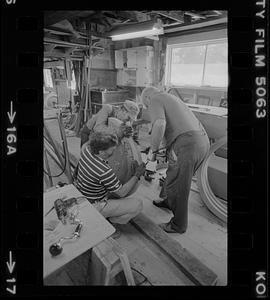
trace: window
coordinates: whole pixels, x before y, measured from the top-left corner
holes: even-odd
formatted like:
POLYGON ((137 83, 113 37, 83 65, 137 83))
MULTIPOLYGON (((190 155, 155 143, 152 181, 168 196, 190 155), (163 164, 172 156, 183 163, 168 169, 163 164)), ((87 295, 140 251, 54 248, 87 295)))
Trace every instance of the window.
MULTIPOLYGON (((72 76, 70 83, 70 86, 67 87, 71 88, 69 89, 76 90, 76 83, 74 71, 73 69, 71 74, 72 76)), ((68 80, 67 83, 68 85, 68 80)))
POLYGON ((171 86, 177 86, 181 87, 185 86, 202 87, 217 87, 226 88, 228 84, 227 42, 226 40, 215 40, 206 42, 171 45, 167 49, 168 60, 167 58, 166 81, 166 85, 171 86))

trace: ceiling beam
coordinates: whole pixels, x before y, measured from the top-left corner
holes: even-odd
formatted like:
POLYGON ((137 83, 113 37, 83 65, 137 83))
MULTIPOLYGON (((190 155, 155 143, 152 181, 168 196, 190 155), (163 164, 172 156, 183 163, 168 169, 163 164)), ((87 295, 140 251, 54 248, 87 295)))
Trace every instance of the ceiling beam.
POLYGON ((184 14, 182 11, 181 13, 174 11, 152 11, 152 12, 163 16, 173 20, 179 23, 184 23, 184 14))
POLYGON ((214 12, 218 15, 222 15, 222 12, 218 10, 213 10, 213 12, 214 12))
POLYGON ((165 28, 164 31, 165 34, 173 32, 183 31, 190 30, 197 28, 199 28, 211 26, 221 24, 227 24, 228 21, 227 16, 226 18, 222 18, 213 20, 205 21, 201 21, 199 22, 186 25, 182 25, 174 28, 165 28))
POLYGON ((136 17, 139 22, 143 22, 146 21, 151 20, 151 18, 148 14, 140 12, 141 11, 134 11, 134 12, 136 15, 136 17))
MULTIPOLYGON (((56 29, 44 28, 44 31, 45 33, 49 33, 62 36, 73 36, 73 34, 69 32, 64 31, 56 29)), ((78 32, 80 34, 80 38, 83 39, 87 39, 87 36, 84 34, 86 33, 78 32)))
POLYGON ((151 36, 145 36, 145 38, 158 41, 159 39, 158 35, 155 35, 151 36))
POLYGON ((46 27, 57 23, 66 19, 73 19, 79 16, 84 16, 87 14, 89 15, 96 12, 94 11, 71 11, 65 10, 67 11, 45 11, 44 14, 44 27, 46 27))
POLYGON ((44 47, 46 52, 52 52, 56 46, 55 44, 45 44, 44 47))
POLYGON ((44 26, 46 27, 57 23, 63 20, 67 19, 71 17, 74 17, 74 11, 45 11, 44 14, 44 26))
POLYGON ((167 24, 163 24, 163 27, 167 27, 177 25, 179 25, 179 22, 172 22, 174 23, 167 24))
POLYGON ((73 47, 88 48, 88 45, 84 44, 77 43, 73 43, 65 41, 44 37, 44 42, 48 44, 54 44, 58 46, 73 47))
POLYGON ((74 50, 77 48, 75 47, 73 47, 68 49, 64 52, 68 55, 72 55, 74 50))
POLYGON ((188 15, 195 18, 200 19, 206 19, 206 17, 201 15, 198 13, 194 13, 189 11, 185 11, 184 14, 187 15, 188 15))
POLYGON ((57 58, 64 58, 75 59, 79 59, 83 57, 84 55, 84 53, 79 54, 75 55, 70 55, 62 51, 56 49, 52 52, 44 52, 44 57, 57 58))
POLYGON ((43 68, 51 68, 59 66, 63 66, 62 67, 64 66, 64 62, 61 60, 56 60, 58 61, 54 61, 44 62, 43 64, 43 68))

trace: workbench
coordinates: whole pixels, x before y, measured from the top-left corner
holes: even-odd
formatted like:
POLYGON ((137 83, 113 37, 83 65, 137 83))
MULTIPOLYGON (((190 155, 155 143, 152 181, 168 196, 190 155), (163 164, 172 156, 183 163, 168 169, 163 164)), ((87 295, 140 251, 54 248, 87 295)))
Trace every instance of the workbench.
POLYGON ((50 281, 48 277, 52 277, 71 261, 79 257, 114 233, 115 229, 87 200, 83 201, 83 196, 72 184, 54 189, 48 192, 44 193, 43 204, 44 219, 43 250, 43 277, 45 282, 50 281), (62 236, 72 236, 72 235, 77 225, 68 224, 64 225, 57 217, 55 209, 52 209, 55 200, 61 198, 67 199, 74 197, 81 200, 77 206, 79 212, 77 217, 83 224, 79 239, 67 241, 63 243, 63 249, 62 253, 54 257, 50 255, 49 248, 50 246, 58 241, 62 236))

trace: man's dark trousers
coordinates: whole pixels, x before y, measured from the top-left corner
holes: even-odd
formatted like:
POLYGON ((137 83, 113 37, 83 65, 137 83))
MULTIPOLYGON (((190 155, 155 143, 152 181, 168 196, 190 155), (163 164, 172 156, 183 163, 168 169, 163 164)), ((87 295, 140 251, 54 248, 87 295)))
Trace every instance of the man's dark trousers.
POLYGON ((168 166, 166 179, 164 183, 163 188, 160 194, 162 196, 166 195, 166 202, 171 209, 174 215, 170 222, 173 229, 180 233, 182 233, 186 231, 188 223, 188 200, 191 186, 192 178, 206 157, 210 147, 208 136, 205 131, 190 131, 178 136, 171 145, 168 151, 168 166))

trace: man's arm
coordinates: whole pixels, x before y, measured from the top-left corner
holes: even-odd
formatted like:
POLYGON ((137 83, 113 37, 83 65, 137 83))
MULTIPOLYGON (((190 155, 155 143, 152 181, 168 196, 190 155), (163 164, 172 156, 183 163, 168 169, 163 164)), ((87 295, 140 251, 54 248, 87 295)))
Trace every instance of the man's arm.
MULTIPOLYGON (((158 150, 163 139, 166 128, 166 118, 163 103, 163 98, 157 97, 158 96, 151 98, 150 103, 148 110, 152 125, 151 134, 151 148, 152 152, 154 152, 158 150)), ((155 159, 155 155, 153 155, 151 160, 154 161, 155 159)))
POLYGON ((122 198, 126 196, 134 187, 137 183, 139 179, 145 172, 145 165, 143 162, 142 164, 137 166, 135 172, 134 176, 131 177, 129 181, 124 184, 120 189, 112 193, 112 196, 116 196, 118 198, 122 198))
POLYGON ((119 190, 112 193, 111 194, 112 197, 118 198, 122 198, 126 196, 132 189, 138 181, 139 180, 137 176, 132 176, 129 181, 124 184, 119 190))
POLYGON ((98 112, 96 116, 96 121, 93 130, 96 131, 106 131, 108 128, 108 124, 107 126, 108 119, 112 111, 112 106, 110 105, 104 105, 102 109, 98 112))
POLYGON ((157 119, 154 123, 152 128, 151 135, 151 146, 152 152, 153 152, 157 151, 160 147, 160 145, 164 136, 165 131, 166 127, 166 123, 165 119, 157 119))

